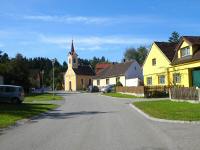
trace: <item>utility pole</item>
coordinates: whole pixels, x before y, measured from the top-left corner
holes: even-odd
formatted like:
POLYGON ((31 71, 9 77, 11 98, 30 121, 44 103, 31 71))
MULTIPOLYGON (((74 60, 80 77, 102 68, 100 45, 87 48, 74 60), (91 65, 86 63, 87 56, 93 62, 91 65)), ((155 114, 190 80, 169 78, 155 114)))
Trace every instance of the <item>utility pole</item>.
POLYGON ((54 81, 54 69, 55 59, 52 59, 53 72, 53 98, 55 94, 54 81))

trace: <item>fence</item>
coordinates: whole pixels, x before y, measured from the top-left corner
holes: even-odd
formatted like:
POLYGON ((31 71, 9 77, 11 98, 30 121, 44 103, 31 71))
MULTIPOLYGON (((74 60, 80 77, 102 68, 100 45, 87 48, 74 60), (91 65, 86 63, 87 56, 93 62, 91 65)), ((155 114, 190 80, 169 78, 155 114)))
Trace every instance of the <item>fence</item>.
POLYGON ((178 87, 174 87, 170 88, 170 99, 174 99, 187 100, 200 100, 200 89, 197 89, 193 87, 188 88, 184 87, 182 87, 176 88, 178 87))
POLYGON ((131 94, 140 96, 144 96, 144 86, 132 87, 125 87, 120 86, 116 87, 116 92, 128 93, 131 94))

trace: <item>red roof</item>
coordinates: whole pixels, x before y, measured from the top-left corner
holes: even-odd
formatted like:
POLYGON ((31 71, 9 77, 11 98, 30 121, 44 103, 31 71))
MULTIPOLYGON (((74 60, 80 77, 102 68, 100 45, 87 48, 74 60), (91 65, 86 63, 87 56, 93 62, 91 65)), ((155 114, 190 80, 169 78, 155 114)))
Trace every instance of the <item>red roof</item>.
POLYGON ((96 70, 95 71, 97 75, 101 70, 102 70, 110 66, 112 64, 106 63, 100 63, 96 65, 96 70))

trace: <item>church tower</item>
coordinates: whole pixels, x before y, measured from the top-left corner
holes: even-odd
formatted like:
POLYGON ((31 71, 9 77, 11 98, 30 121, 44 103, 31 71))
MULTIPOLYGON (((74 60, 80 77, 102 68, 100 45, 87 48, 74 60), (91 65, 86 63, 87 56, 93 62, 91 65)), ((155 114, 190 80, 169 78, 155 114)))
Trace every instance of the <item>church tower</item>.
POLYGON ((68 55, 68 67, 71 68, 78 68, 78 55, 76 54, 73 42, 73 41, 72 39, 71 50, 68 55))

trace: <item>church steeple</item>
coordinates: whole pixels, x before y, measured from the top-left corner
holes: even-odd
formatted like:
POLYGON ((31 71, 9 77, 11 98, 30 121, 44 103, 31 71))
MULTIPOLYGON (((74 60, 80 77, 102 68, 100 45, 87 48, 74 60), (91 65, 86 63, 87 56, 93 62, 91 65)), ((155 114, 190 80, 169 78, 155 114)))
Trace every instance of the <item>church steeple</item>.
POLYGON ((71 54, 74 54, 75 52, 73 41, 72 39, 71 50, 71 54))
POLYGON ((68 66, 71 68, 78 68, 78 56, 75 51, 73 40, 72 39, 71 50, 69 53, 68 58, 68 66))

